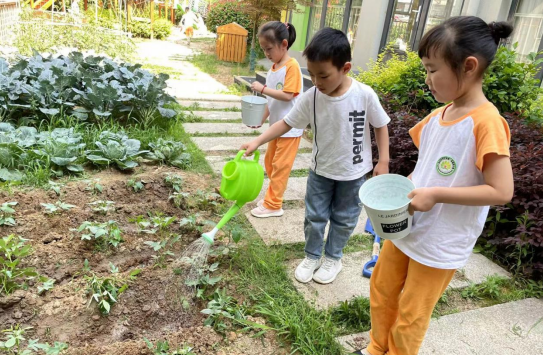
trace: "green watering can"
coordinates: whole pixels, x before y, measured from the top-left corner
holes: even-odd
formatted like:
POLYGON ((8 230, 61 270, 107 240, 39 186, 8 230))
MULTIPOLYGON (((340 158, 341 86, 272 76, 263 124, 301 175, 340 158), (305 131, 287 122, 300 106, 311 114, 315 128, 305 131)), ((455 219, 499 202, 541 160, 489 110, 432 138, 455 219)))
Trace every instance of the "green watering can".
POLYGON ((221 195, 227 200, 236 201, 211 232, 202 234, 203 239, 210 244, 213 244, 215 235, 245 204, 252 201, 257 198, 262 188, 264 177, 263 167, 259 163, 259 159, 260 155, 259 151, 255 151, 254 160, 242 160, 242 156, 246 152, 243 150, 238 153, 234 159, 226 164, 223 169, 220 190, 221 195))

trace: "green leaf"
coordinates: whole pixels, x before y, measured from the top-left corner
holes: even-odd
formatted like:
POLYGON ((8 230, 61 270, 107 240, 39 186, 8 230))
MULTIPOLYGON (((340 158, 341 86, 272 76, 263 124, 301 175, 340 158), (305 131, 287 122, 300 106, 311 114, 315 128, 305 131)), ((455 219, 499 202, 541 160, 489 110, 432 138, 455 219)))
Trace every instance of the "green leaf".
POLYGON ((102 299, 101 304, 105 312, 104 313, 108 314, 110 311, 111 307, 109 303, 107 301, 103 300, 102 299))
POLYGON ((4 344, 5 347, 9 349, 9 348, 13 347, 16 343, 16 338, 12 337, 10 337, 4 344))

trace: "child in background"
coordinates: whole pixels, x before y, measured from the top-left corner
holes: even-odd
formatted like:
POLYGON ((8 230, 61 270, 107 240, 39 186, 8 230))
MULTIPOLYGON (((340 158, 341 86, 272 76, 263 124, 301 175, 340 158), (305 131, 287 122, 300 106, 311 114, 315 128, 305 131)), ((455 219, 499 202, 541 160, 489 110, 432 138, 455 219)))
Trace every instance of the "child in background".
MULTIPOLYGON (((259 42, 267 58, 271 60, 274 64, 267 74, 266 85, 256 82, 251 85, 252 90, 267 96, 268 103, 262 121, 262 125, 268 119, 271 127, 285 117, 299 99, 299 94, 303 92, 303 80, 301 70, 297 61, 289 56, 288 51, 296 39, 296 31, 292 24, 273 21, 261 26, 258 33, 259 42)), ((257 207, 250 211, 252 215, 259 218, 283 216, 284 212, 282 208, 283 196, 286 189, 290 173, 295 160, 303 131, 303 129, 292 129, 282 135, 269 142, 265 158, 265 166, 267 175, 270 181, 264 200, 258 202, 257 207)))
POLYGON ((259 137, 242 146, 247 156, 262 145, 288 132, 293 128, 302 129, 310 125, 314 134, 313 143, 312 164, 309 174, 305 202, 306 206, 304 228, 306 242, 305 249, 306 257, 295 270, 295 277, 299 282, 306 283, 312 280, 324 284, 332 283, 342 268, 343 249, 357 224, 361 210, 358 193, 367 173, 373 170, 370 131, 370 123, 375 129, 375 134, 379 152, 379 162, 375 168, 374 175, 388 174, 389 146, 389 138, 387 125, 390 120, 380 104, 377 96, 371 88, 350 78, 348 74, 351 68, 351 49, 347 37, 343 32, 330 28, 324 28, 316 34, 304 52, 308 62, 308 70, 315 86, 304 93, 291 111, 259 137), (325 258, 321 261, 325 228, 329 221, 330 226, 325 247, 325 258))
POLYGON ((503 22, 487 24, 477 16, 453 17, 428 32, 421 41, 418 52, 427 71, 426 83, 437 101, 449 104, 433 112, 410 130, 410 134, 419 151, 419 157, 411 178, 417 188, 409 195, 411 212, 415 214, 410 235, 402 239, 385 242, 371 278, 370 297, 372 328, 370 334, 371 342, 366 350, 358 350, 355 354, 388 355, 417 355, 423 340, 435 305, 446 289, 457 269, 465 265, 484 226, 490 205, 505 205, 513 196, 513 175, 509 156, 510 134, 509 127, 496 108, 485 96, 482 88, 483 74, 493 60, 500 40, 509 36, 513 29, 510 24, 503 22))
POLYGON ((187 38, 188 44, 190 47, 191 39, 194 34, 194 29, 193 27, 195 22, 197 22, 196 16, 194 12, 191 11, 189 7, 185 7, 185 14, 182 16, 181 23, 184 29, 184 34, 185 34, 187 38))

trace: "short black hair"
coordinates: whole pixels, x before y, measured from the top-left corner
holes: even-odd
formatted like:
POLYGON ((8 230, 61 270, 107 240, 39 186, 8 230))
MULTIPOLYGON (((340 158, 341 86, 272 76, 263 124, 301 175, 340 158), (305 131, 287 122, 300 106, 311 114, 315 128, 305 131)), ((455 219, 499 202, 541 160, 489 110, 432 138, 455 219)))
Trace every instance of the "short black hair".
POLYGON ((191 9, 187 6, 185 9, 185 13, 186 12, 191 9))
POLYGON ((493 61, 499 44, 501 40, 509 37, 513 30, 513 26, 506 22, 493 22, 488 24, 480 18, 475 16, 456 16, 448 19, 425 34, 420 43, 418 53, 420 58, 426 57, 429 58, 434 55, 440 54, 455 72, 458 79, 461 79, 460 75, 462 71, 464 62, 467 57, 474 56, 480 61, 481 71, 481 76, 486 69, 493 61))
POLYGON ((284 23, 279 21, 271 21, 266 23, 261 26, 258 33, 258 37, 263 37, 268 41, 276 44, 280 44, 283 40, 287 40, 288 45, 287 48, 288 50, 296 40, 296 32, 295 28, 292 24, 288 23, 284 23))
POLYGON ((347 37, 342 31, 327 27, 320 30, 316 33, 311 41, 302 54, 311 62, 320 62, 331 61, 340 71, 348 61, 349 63, 352 59, 351 47, 347 37))

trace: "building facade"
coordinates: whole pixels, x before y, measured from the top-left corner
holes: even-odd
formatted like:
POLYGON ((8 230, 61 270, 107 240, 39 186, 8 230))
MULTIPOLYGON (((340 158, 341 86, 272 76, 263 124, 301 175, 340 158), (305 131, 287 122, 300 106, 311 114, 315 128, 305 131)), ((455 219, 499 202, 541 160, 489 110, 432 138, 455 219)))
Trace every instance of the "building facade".
POLYGON ((509 44, 519 43, 517 49, 521 62, 530 53, 543 50, 543 0, 313 0, 309 6, 300 6, 295 10, 285 13, 285 18, 297 28, 298 37, 291 50, 291 55, 298 59, 304 67, 305 61, 302 56, 302 52, 313 36, 322 27, 333 27, 346 33, 352 45, 354 66, 365 69, 370 61, 375 59, 388 43, 394 42, 401 48, 407 47, 416 50, 423 35, 430 29, 452 16, 465 15, 476 15, 488 22, 495 21, 511 21, 515 28, 509 44))

